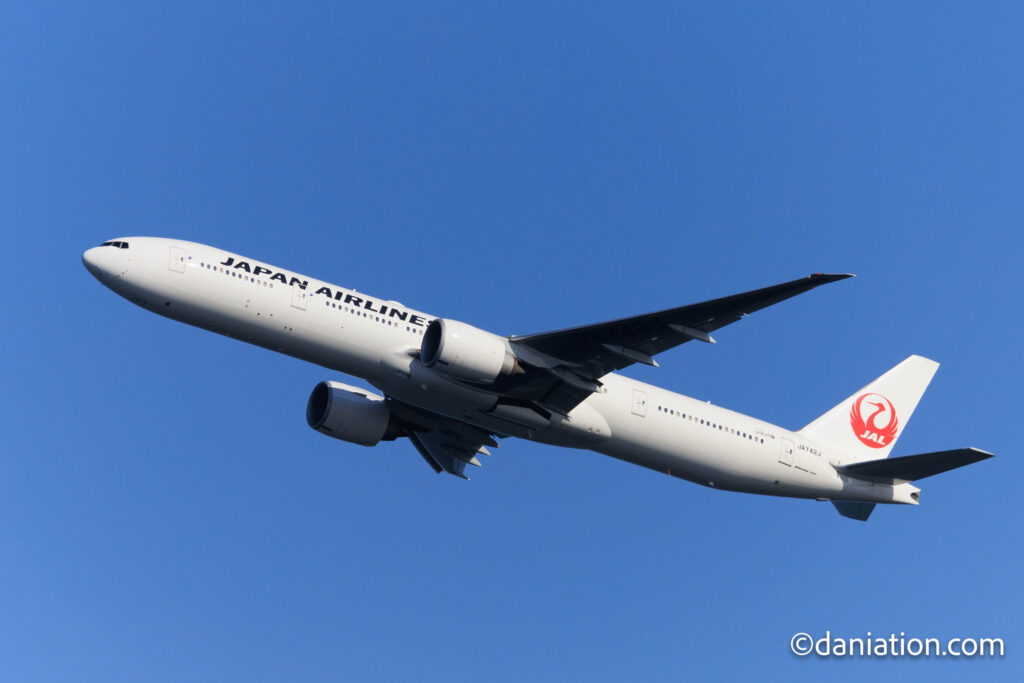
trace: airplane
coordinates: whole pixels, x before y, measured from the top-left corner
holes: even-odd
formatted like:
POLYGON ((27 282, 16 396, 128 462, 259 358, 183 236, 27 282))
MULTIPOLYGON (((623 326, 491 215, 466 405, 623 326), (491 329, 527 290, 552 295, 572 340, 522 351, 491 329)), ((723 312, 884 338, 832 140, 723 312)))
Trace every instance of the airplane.
POLYGON ((865 522, 878 503, 919 505, 919 489, 910 482, 993 457, 983 450, 967 448, 888 458, 939 365, 930 359, 912 355, 801 429, 791 430, 617 374, 634 363, 658 366, 655 355, 687 342, 716 343, 711 333, 767 307, 851 274, 818 274, 723 298, 595 324, 536 334, 501 336, 456 320, 432 316, 391 300, 375 297, 213 247, 181 240, 150 237, 123 237, 84 251, 83 264, 101 283, 124 298, 154 313, 363 379, 381 393, 327 379, 314 386, 305 414, 310 428, 333 438, 367 447, 405 437, 433 470, 461 477, 504 438, 516 437, 563 447, 587 449, 701 485, 729 491, 831 501, 842 516, 865 522))

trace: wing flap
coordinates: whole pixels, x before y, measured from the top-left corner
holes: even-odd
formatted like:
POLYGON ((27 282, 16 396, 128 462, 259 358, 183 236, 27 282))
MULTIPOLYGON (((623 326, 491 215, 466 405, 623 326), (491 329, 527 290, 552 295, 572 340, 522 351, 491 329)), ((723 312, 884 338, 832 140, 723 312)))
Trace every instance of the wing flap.
POLYGON ((468 479, 464 472, 467 461, 459 457, 442 441, 446 436, 435 432, 427 432, 423 433, 411 432, 408 437, 424 459, 439 473, 443 471, 463 479, 468 479))
POLYGON ((426 446, 422 442, 415 438, 410 437, 410 442, 413 444, 417 451, 434 471, 439 474, 444 471, 444 467, 437 460, 426 446))
POLYGON ((477 454, 490 455, 487 447, 499 447, 491 433, 463 422, 425 411, 407 404, 391 399, 391 411, 403 421, 405 435, 431 468, 438 473, 443 471, 464 479, 468 479, 464 472, 466 465, 481 466, 477 454))

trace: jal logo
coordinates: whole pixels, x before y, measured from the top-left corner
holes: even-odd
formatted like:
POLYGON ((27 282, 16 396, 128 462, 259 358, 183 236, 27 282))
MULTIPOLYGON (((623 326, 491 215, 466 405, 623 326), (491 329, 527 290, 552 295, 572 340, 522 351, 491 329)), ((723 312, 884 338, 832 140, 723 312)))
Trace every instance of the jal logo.
POLYGON ((850 415, 851 426, 856 436, 863 444, 872 448, 882 448, 890 445, 896 437, 898 426, 898 419, 892 403, 885 397, 876 393, 865 393, 854 400, 850 415))

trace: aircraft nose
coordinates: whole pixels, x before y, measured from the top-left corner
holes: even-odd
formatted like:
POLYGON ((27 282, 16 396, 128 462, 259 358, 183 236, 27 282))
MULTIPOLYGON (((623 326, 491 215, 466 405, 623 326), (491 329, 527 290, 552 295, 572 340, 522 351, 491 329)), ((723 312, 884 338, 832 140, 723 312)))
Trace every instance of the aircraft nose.
POLYGON ((117 258, 117 250, 107 246, 99 246, 88 249, 82 254, 82 261, 87 270, 95 277, 102 282, 107 283, 110 279, 114 277, 118 267, 117 258))
POLYGON ((100 247, 93 247, 83 252, 82 259, 83 264, 89 272, 98 277, 100 269, 99 258, 98 252, 100 251, 100 247))

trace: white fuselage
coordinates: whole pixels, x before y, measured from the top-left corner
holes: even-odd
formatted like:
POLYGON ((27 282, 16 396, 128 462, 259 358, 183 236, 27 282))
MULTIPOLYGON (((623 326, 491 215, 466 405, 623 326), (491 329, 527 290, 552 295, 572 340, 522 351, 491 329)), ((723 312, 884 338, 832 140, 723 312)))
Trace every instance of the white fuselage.
POLYGON ((841 475, 833 468, 850 458, 772 424, 613 373, 600 379, 606 391, 592 394, 564 418, 556 416, 549 425, 531 426, 509 422, 486 413, 495 403, 494 395, 453 382, 420 364, 416 353, 431 316, 395 302, 370 296, 202 244, 161 238, 123 237, 129 248, 98 247, 88 251, 82 259, 101 282, 128 300, 161 315, 362 378, 392 398, 498 433, 566 447, 588 449, 701 484, 728 490, 792 497, 917 504, 909 495, 918 490, 907 484, 874 484, 841 475))

